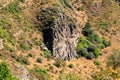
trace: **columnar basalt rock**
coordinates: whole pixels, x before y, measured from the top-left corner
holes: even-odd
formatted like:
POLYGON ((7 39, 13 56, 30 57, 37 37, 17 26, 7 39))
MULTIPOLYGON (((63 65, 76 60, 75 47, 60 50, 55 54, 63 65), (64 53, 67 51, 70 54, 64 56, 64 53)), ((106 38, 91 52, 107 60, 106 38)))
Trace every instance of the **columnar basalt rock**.
POLYGON ((73 59, 77 57, 76 48, 79 36, 79 33, 77 28, 76 21, 75 19, 66 15, 60 8, 54 7, 49 7, 49 8, 42 10, 41 11, 39 17, 39 19, 42 23, 43 27, 43 33, 44 41, 47 46, 49 50, 51 50, 52 53, 54 57, 59 58, 63 60, 69 60, 73 59))

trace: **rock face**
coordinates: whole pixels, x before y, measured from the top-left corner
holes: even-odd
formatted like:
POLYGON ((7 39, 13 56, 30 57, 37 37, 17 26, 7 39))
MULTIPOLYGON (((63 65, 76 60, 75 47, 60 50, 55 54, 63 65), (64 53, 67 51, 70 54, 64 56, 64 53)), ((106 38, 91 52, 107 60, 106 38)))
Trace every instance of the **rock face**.
POLYGON ((4 40, 0 39, 0 50, 2 50, 4 46, 3 45, 3 41, 4 40))
POLYGON ((79 33, 77 29, 76 21, 71 17, 67 16, 60 8, 54 7, 50 7, 45 9, 44 9, 40 12, 39 19, 40 20, 43 27, 43 33, 44 41, 49 50, 51 50, 52 53, 54 57, 59 58, 63 60, 69 60, 73 59, 77 57, 76 49, 77 43, 79 37, 79 33))
MULTIPOLYGON (((13 68, 13 70, 15 66, 15 70, 17 72, 13 72, 15 73, 17 78, 19 78, 19 80, 30 80, 34 78, 30 75, 30 73, 29 72, 24 65, 20 65, 16 63, 12 65, 14 66, 13 68)), ((36 79, 35 78, 35 80, 36 80, 36 79)))

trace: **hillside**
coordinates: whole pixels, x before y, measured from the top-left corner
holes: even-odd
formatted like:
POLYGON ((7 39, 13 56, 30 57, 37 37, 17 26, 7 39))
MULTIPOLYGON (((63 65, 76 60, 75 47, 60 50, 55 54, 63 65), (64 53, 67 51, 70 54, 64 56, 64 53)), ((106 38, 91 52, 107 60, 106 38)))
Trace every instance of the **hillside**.
POLYGON ((62 0, 0 0, 0 63, 0 80, 120 80, 120 5, 119 0, 62 0))

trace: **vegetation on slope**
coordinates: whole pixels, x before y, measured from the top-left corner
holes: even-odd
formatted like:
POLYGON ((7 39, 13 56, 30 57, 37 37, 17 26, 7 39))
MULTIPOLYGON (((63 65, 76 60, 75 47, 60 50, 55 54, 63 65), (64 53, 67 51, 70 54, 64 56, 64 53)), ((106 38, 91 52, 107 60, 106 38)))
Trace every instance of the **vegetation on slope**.
POLYGON ((87 58, 88 59, 96 58, 101 54, 100 49, 102 49, 106 47, 110 46, 110 42, 106 41, 104 38, 100 38, 98 34, 93 30, 90 23, 87 23, 85 27, 83 28, 82 32, 84 36, 85 37, 80 37, 77 48, 77 54, 78 52, 79 56, 83 56, 87 58))
POLYGON ((16 78, 17 77, 12 76, 10 71, 6 63, 5 62, 1 62, 0 65, 0 80, 20 80, 16 78))

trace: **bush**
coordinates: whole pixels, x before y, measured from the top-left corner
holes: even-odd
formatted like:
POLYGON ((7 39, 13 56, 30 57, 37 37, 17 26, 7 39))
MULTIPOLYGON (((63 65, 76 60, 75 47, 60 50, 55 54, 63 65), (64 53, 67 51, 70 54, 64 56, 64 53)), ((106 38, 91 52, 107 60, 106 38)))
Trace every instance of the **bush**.
POLYGON ((27 46, 22 43, 21 45, 20 43, 20 47, 25 50, 30 50, 32 48, 29 46, 27 46))
POLYGON ((66 64, 65 61, 58 59, 57 59, 54 64, 56 67, 65 67, 66 64))
POLYGON ((88 46, 87 50, 88 48, 88 52, 93 52, 97 47, 95 45, 91 45, 89 46, 88 46))
POLYGON ((87 40, 88 40, 93 43, 101 43, 102 41, 100 37, 98 37, 100 36, 95 33, 92 34, 90 34, 87 36, 87 40))
POLYGON ((80 58, 81 55, 82 56, 86 57, 89 53, 88 52, 86 48, 79 48, 81 49, 77 50, 77 52, 80 58))
POLYGON ((87 41, 85 37, 80 37, 77 45, 77 50, 78 52, 80 48, 87 48, 88 46, 89 44, 90 46, 90 42, 88 40, 87 41))
POLYGON ((111 67, 116 68, 120 66, 120 51, 118 50, 117 50, 113 52, 113 54, 108 57, 107 65, 109 66, 113 66, 111 67))
POLYGON ((70 0, 60 0, 60 1, 63 6, 67 6, 67 7, 71 8, 70 0))
POLYGON ((69 68, 73 68, 75 66, 73 64, 69 64, 69 68))
POLYGON ((94 63, 96 65, 100 65, 100 62, 95 60, 94 63))
POLYGON ((80 37, 77 47, 76 51, 77 49, 77 54, 80 56, 78 57, 83 56, 88 59, 91 59, 99 56, 100 55, 100 51, 99 47, 98 49, 96 45, 90 42, 84 38, 82 37, 80 37))
POLYGON ((102 49, 108 46, 110 46, 110 42, 107 42, 103 37, 103 39, 99 37, 99 35, 94 32, 92 28, 90 23, 88 22, 84 28, 83 28, 82 32, 85 37, 80 37, 79 41, 78 42, 77 48, 76 49, 79 56, 83 56, 88 59, 97 58, 100 54, 100 49, 102 49))
POLYGON ((14 1, 16 2, 12 2, 6 7, 6 11, 7 11, 15 15, 19 13, 21 10, 20 6, 19 5, 19 1, 14 1))
POLYGON ((25 57, 22 55, 20 55, 16 60, 21 63, 23 64, 30 65, 30 63, 27 57, 25 57))
POLYGON ((86 56, 87 59, 91 59, 95 58, 95 56, 92 52, 88 52, 90 53, 86 56))
POLYGON ((35 56, 31 53, 29 53, 28 55, 29 57, 33 57, 35 56))
POLYGON ((12 53, 11 56, 13 58, 16 60, 18 57, 15 53, 12 53))
POLYGON ((69 73, 67 74, 59 75, 58 79, 56 80, 82 80, 80 78, 77 74, 73 74, 69 73))
POLYGON ((98 48, 96 48, 93 52, 96 58, 100 55, 100 49, 98 48))
POLYGON ((20 80, 11 75, 11 73, 6 63, 5 62, 1 62, 0 65, 0 80, 20 80))
POLYGON ((42 69, 37 67, 37 68, 32 69, 31 72, 32 73, 35 75, 38 80, 51 80, 51 76, 49 75, 47 70, 46 69, 42 69))
POLYGON ((19 0, 24 3, 26 0, 19 0))
POLYGON ((110 41, 106 41, 105 37, 104 39, 103 37, 102 42, 105 47, 107 47, 111 45, 110 41))
POLYGON ((5 47, 8 51, 13 52, 15 51, 14 48, 7 45, 5 45, 5 47))
POLYGON ((94 31, 93 30, 91 27, 91 24, 88 22, 83 29, 82 32, 84 36, 89 36, 87 35, 93 34, 94 31))
POLYGON ((119 70, 115 71, 115 72, 109 69, 105 69, 99 72, 97 72, 92 75, 93 79, 91 80, 112 80, 110 79, 115 80, 119 80, 120 76, 120 71, 119 70))
POLYGON ((37 58, 37 60, 35 60, 39 63, 42 63, 42 59, 41 58, 37 58))
POLYGON ((48 58, 51 56, 51 51, 49 50, 44 50, 44 55, 47 59, 48 58))

